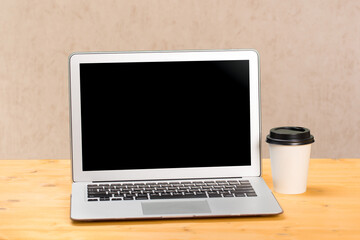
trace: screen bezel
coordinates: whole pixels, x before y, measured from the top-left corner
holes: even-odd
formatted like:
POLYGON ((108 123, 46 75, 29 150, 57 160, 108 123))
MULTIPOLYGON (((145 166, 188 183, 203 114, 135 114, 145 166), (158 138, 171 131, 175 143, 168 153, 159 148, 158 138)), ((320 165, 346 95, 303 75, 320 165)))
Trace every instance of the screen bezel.
POLYGON ((258 53, 254 50, 228 50, 208 51, 204 50, 202 51, 177 51, 169 52, 165 51, 151 52, 126 52, 104 53, 74 53, 69 57, 70 99, 70 116, 72 168, 73 181, 117 181, 179 179, 200 178, 214 178, 248 176, 261 176, 260 138, 261 134, 260 127, 260 89, 259 58, 258 53), (128 62, 163 62, 186 61, 211 61, 213 60, 249 60, 250 109, 251 145, 251 165, 243 166, 209 167, 185 168, 138 169, 132 170, 83 171, 82 163, 81 122, 80 87, 80 63, 105 63, 128 62))

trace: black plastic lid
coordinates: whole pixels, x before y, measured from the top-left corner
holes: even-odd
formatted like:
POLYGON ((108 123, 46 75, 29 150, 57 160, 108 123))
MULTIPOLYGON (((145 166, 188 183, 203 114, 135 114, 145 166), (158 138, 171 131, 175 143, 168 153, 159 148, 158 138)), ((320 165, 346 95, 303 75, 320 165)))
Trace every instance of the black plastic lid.
POLYGON ((266 142, 271 144, 288 145, 303 145, 312 143, 315 141, 313 135, 310 134, 310 130, 306 128, 302 127, 298 127, 288 126, 287 127, 283 127, 271 128, 270 133, 267 137, 266 142))

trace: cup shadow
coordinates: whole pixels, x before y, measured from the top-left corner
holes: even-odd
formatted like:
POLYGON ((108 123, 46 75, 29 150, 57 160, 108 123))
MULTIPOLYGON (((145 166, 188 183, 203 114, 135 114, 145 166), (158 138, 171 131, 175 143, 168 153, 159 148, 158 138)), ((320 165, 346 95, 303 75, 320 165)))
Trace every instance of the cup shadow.
POLYGON ((316 186, 308 186, 306 192, 303 194, 307 194, 310 195, 308 194, 319 196, 317 195, 322 195, 326 194, 326 190, 323 188, 316 186))

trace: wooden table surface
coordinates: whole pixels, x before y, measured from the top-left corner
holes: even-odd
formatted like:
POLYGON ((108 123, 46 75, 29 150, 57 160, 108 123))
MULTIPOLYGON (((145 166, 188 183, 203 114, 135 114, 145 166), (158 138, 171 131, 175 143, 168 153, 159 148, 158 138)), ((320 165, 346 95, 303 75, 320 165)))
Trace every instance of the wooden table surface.
MULTIPOLYGON (((7 239, 137 239, 145 240, 150 239, 238 239, 360 239, 360 159, 311 159, 310 164, 307 193, 297 195, 274 194, 284 210, 284 214, 268 217, 252 217, 197 219, 129 221, 95 222, 74 222, 70 220, 71 165, 69 160, 0 160, 0 240, 7 239)), ((272 189, 270 161, 266 158, 263 162, 263 176, 268 185, 272 189)))

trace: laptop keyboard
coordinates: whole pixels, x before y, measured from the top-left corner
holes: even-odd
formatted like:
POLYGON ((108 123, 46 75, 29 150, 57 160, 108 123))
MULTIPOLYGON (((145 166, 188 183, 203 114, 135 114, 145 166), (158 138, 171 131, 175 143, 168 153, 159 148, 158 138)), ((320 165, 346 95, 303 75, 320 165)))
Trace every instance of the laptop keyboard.
POLYGON ((93 184, 87 184, 87 201, 110 201, 133 200, 169 199, 205 198, 216 198, 239 197, 256 197, 257 195, 248 180, 220 180, 216 181, 193 181, 171 182, 157 182, 135 183, 115 183, 93 184))

